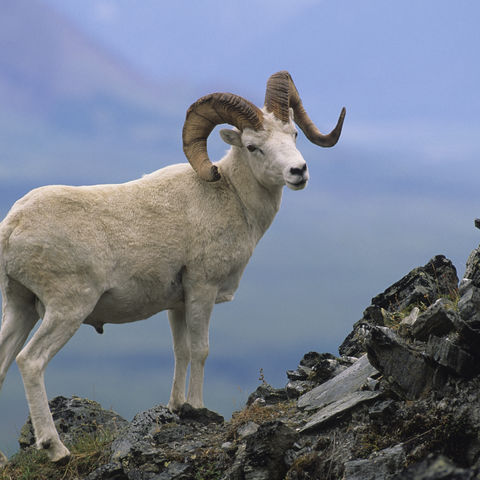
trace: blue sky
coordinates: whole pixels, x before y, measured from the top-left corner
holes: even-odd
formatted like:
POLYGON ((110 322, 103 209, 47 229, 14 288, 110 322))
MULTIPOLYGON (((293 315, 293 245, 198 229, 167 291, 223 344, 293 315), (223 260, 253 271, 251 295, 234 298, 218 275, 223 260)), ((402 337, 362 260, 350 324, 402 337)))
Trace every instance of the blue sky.
MULTIPOLYGON (((186 107, 200 96, 213 91, 233 91, 262 106, 267 77, 282 68, 291 72, 310 115, 324 132, 333 126, 342 105, 348 110, 341 142, 332 149, 319 149, 300 137, 299 146, 309 164, 312 179, 304 192, 286 192, 281 211, 252 258, 234 302, 216 307, 212 321, 211 350, 206 376, 206 405, 228 415, 257 386, 259 368, 276 387, 285 384, 285 370, 292 368, 308 350, 335 351, 372 297, 413 268, 441 253, 453 260, 461 276, 468 253, 479 244, 479 235, 472 222, 480 214, 477 183, 480 171, 480 64, 478 60, 480 4, 474 1, 412 0, 400 2, 342 0, 161 2, 153 0, 38 0, 40 6, 58 11, 57 21, 73 25, 98 50, 147 83, 158 85, 159 99, 171 119, 167 129, 141 133, 156 149, 121 149, 121 139, 97 133, 98 142, 81 142, 63 127, 54 132, 36 117, 12 122, 18 112, 0 122, 0 140, 10 156, 0 157, 0 210, 4 215, 16 197, 34 186, 51 183, 102 183, 128 180, 166 164, 184 161, 179 140, 186 107), (17 123, 22 123, 22 136, 22 146, 11 146, 17 123), (44 146, 44 138, 53 133, 60 144, 44 146)), ((102 337, 85 326, 53 361, 46 374, 49 397, 57 394, 90 396, 127 417, 155 403, 167 403, 172 372, 171 341, 167 323, 164 317, 121 327, 109 326, 102 337)), ((14 438, 26 415, 20 376, 14 366, 0 394, 0 412, 11 411, 10 419, 0 416, 0 449, 14 451, 14 438)), ((219 158, 226 148, 214 133, 208 145, 213 158, 219 158)), ((79 91, 86 72, 78 72, 79 91)), ((33 58, 18 58, 27 65, 33 58)))

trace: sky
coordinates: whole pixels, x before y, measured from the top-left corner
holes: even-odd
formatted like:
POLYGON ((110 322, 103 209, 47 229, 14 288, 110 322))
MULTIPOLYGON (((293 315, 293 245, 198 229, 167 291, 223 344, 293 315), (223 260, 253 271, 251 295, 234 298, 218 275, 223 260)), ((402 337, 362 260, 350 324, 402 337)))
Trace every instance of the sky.
MULTIPOLYGON (((262 106, 267 77, 280 69, 291 72, 308 113, 324 132, 333 127, 342 106, 348 109, 342 136, 336 147, 322 150, 300 137, 298 145, 309 165, 311 179, 305 192, 285 192, 281 212, 258 246, 242 280, 234 302, 215 307, 211 329, 211 352, 206 369, 205 404, 228 416, 257 385, 260 367, 268 381, 278 388, 286 383, 285 370, 294 368, 308 350, 335 352, 371 299, 416 266, 423 265, 436 254, 444 254, 454 262, 461 278, 468 255, 480 242, 472 221, 480 214, 476 183, 480 172, 480 64, 478 60, 480 4, 473 0, 435 0, 388 2, 381 0, 215 1, 41 0, 37 3, 56 12, 58 20, 68 22, 95 47, 147 83, 159 86, 172 121, 165 138, 158 142, 158 155, 116 151, 117 164, 107 161, 102 169, 95 155, 103 155, 121 139, 98 139, 99 151, 84 149, 62 130, 55 134, 65 142, 45 155, 29 156, 28 145, 0 165, 0 211, 5 215, 18 192, 47 183, 99 183, 128 180, 166 164, 184 161, 178 140, 186 107, 200 96, 215 91, 232 91, 262 106), (63 168, 59 156, 72 154, 68 169, 63 168)), ((108 326, 103 337, 85 326, 46 369, 49 398, 59 394, 88 396, 128 417, 155 404, 168 402, 172 367, 170 334, 164 316, 122 327, 108 326)), ((12 453, 15 448, 14 439, 27 413, 17 367, 13 367, 0 394, 0 412, 11 411, 11 419, 0 418, 0 449, 12 453)), ((214 131, 208 144, 212 158, 220 158, 226 148, 214 131)), ((32 119, 29 140, 46 127, 32 119)), ((8 147, 7 122, 0 122, 0 137, 8 147)))

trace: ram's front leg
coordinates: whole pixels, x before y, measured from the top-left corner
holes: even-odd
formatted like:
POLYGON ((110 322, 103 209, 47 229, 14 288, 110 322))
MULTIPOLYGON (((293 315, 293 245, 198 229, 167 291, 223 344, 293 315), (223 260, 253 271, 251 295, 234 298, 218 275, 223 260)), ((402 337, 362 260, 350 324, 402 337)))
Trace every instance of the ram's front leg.
POLYGON ((172 334, 174 355, 175 359, 174 374, 171 393, 168 408, 172 411, 177 411, 185 402, 185 395, 187 371, 190 360, 190 342, 186 322, 184 305, 175 309, 169 310, 168 315, 172 334))
POLYGON ((202 285, 189 289, 186 293, 185 303, 186 321, 190 347, 190 378, 187 398, 187 402, 195 408, 199 408, 203 407, 203 395, 204 367, 209 351, 209 325, 210 317, 215 301, 217 294, 217 288, 209 286, 202 285))

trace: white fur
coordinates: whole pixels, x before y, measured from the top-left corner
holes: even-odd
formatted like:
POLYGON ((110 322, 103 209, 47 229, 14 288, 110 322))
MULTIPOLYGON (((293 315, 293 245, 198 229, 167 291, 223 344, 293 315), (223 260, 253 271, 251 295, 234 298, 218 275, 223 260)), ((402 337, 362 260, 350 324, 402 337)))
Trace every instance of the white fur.
POLYGON ((169 408, 175 411, 186 401, 195 407, 203 406, 202 396, 204 365, 209 350, 208 329, 210 314, 215 303, 231 300, 256 245, 271 223, 280 206, 283 185, 300 190, 309 178, 305 162, 295 145, 296 130, 292 122, 283 124, 265 111, 263 131, 222 131, 221 135, 232 147, 218 164, 221 181, 210 183, 202 181, 188 164, 173 165, 125 184, 75 187, 65 186, 49 186, 35 189, 17 202, 0 225, 0 286, 3 300, 0 336, 0 388, 10 364, 16 358, 24 383, 38 448, 44 448, 53 462, 65 458, 69 453, 59 439, 49 410, 43 377, 47 364, 84 322, 100 330, 105 323, 124 323, 143 319, 167 309, 173 337, 175 368, 169 408), (44 320, 25 348, 24 342, 39 318, 44 320), (186 371, 190 363, 191 371, 188 394, 185 399, 186 371), (253 153, 247 146, 258 147, 253 153))

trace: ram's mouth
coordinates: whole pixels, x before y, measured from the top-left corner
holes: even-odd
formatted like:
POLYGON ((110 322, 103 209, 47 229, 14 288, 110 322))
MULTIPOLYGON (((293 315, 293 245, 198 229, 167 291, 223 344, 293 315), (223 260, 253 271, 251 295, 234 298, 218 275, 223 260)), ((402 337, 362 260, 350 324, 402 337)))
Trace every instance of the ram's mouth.
POLYGON ((297 182, 292 182, 286 181, 286 186, 293 190, 298 190, 302 189, 306 186, 307 180, 308 179, 303 179, 297 182))

